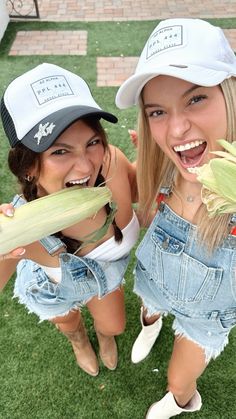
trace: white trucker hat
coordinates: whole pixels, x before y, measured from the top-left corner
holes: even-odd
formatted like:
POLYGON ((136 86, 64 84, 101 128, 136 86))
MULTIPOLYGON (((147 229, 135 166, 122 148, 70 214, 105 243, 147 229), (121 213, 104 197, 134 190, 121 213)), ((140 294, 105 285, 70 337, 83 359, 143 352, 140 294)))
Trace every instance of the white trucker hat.
POLYGON ((48 149, 52 145, 59 135, 75 121, 81 118, 92 116, 104 119, 115 124, 118 120, 113 114, 103 111, 95 101, 86 82, 79 76, 56 65, 47 63, 43 63, 13 80, 7 88, 2 98, 1 105, 1 116, 4 129, 12 148, 21 143, 30 149, 36 152, 42 152, 48 149))
POLYGON ((232 76, 236 76, 236 57, 223 32, 220 28, 200 19, 177 18, 175 19, 168 19, 160 22, 153 31, 146 43, 142 52, 134 74, 125 81, 118 90, 116 98, 116 106, 121 109, 127 108, 138 103, 138 100, 143 87, 152 78, 159 75, 166 75, 176 77, 195 84, 208 87, 218 85, 224 80, 232 76))

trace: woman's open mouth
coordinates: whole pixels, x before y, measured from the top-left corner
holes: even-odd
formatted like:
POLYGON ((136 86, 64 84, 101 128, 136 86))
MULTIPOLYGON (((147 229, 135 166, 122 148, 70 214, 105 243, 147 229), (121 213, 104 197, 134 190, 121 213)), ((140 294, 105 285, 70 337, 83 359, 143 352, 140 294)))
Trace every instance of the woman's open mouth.
POLYGON ((82 179, 78 179, 67 181, 65 185, 67 188, 70 187, 77 185, 81 186, 82 187, 88 187, 89 182, 90 178, 90 176, 87 177, 82 179))
POLYGON ((173 148, 175 152, 178 156, 180 160, 182 166, 186 169, 190 167, 192 167, 199 166, 203 158, 204 153, 206 149, 207 145, 206 141, 201 140, 197 140, 195 141, 173 147, 173 148))

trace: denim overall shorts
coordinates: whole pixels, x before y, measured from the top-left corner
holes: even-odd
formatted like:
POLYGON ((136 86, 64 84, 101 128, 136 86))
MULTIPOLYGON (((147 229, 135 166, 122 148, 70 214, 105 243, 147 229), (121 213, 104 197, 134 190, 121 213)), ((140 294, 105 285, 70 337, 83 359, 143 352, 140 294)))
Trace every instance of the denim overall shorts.
MULTIPOLYGON (((229 331, 236 325, 236 235, 230 235, 226 238, 222 245, 211 254, 199 243, 195 226, 174 213, 165 203, 161 202, 159 209, 152 223, 136 251, 137 262, 135 270, 135 277, 134 292, 141 298, 149 316, 159 313, 165 315, 169 313, 174 315, 173 329, 176 335, 184 337, 196 343, 204 350, 207 362, 212 358, 218 356, 228 342, 229 331)), ((236 222, 235 214, 231 221, 236 222)))
MULTIPOLYGON (((89 258, 77 256, 69 253, 64 252, 59 255, 62 276, 59 283, 50 279, 41 266, 31 260, 25 259, 21 260, 18 264, 14 290, 14 297, 17 297, 21 303, 25 305, 29 311, 38 315, 41 320, 49 320, 57 316, 67 315, 70 310, 78 309, 84 305, 92 298, 97 295, 99 299, 119 288, 124 281, 124 277, 129 261, 129 254, 115 261, 97 261, 89 258)), ((53 254, 64 245, 60 239, 54 236, 49 236, 39 241, 50 254, 53 254)), ((26 201, 17 195, 12 202, 15 207, 22 205, 26 201)))

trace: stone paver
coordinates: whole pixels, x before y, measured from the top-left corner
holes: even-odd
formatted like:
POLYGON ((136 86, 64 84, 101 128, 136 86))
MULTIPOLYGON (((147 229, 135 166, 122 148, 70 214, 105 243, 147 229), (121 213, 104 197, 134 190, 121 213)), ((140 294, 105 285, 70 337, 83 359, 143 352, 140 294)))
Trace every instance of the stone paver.
POLYGON ((97 86, 120 86, 123 81, 131 75, 137 64, 138 57, 97 57, 97 86))
POLYGON ((66 31, 63 30, 59 31, 18 31, 15 39, 12 45, 10 50, 9 55, 86 55, 87 51, 87 31, 66 31))
MULTIPOLYGON (((41 20, 62 21, 117 21, 144 20, 163 19, 171 17, 197 17, 206 18, 229 17, 236 17, 236 0, 144 0, 38 0, 40 14, 41 20)), ((26 9, 27 3, 32 4, 32 0, 24 0, 23 3, 26 9)))

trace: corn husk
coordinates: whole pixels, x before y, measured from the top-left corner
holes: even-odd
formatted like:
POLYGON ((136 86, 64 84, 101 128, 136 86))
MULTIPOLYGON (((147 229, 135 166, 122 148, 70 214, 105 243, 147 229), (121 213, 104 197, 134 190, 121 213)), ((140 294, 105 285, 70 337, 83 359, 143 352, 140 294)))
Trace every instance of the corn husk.
POLYGON ((93 215, 106 204, 111 201, 111 191, 106 187, 81 188, 77 186, 74 186, 35 200, 25 204, 15 209, 14 217, 7 217, 0 213, 0 254, 5 254, 18 247, 22 247, 62 230, 93 215))
POLYGON ((230 143, 224 140, 218 140, 218 143, 227 151, 215 151, 214 154, 222 158, 215 158, 210 160, 209 163, 197 168, 196 169, 197 178, 202 184, 202 201, 206 206, 210 217, 227 213, 236 213, 236 142, 230 143))

